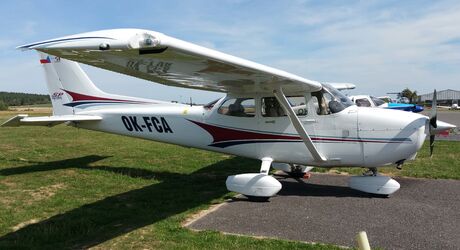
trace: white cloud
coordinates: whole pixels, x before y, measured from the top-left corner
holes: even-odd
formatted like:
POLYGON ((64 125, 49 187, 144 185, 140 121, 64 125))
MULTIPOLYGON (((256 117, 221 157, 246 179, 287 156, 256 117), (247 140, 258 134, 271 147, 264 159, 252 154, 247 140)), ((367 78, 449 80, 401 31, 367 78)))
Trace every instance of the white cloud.
MULTIPOLYGON (((460 30, 457 25, 460 21, 460 6, 452 6, 444 7, 435 6, 413 16, 406 16, 401 19, 373 18, 377 13, 369 11, 368 15, 352 16, 360 11, 352 10, 347 12, 333 11, 315 12, 315 16, 329 16, 317 22, 325 24, 306 33, 303 41, 324 46, 314 51, 301 53, 288 59, 279 61, 277 65, 285 69, 307 77, 319 77, 319 80, 338 81, 352 81, 358 84, 357 91, 378 93, 399 90, 407 86, 424 92, 433 88, 434 83, 440 84, 442 88, 458 88, 458 83, 460 79, 460 72, 456 71, 439 72, 440 67, 450 68, 460 65, 460 44, 449 44, 448 42, 460 38, 460 30), (347 21, 342 19, 348 15, 347 21)), ((387 13, 386 16, 395 16, 387 13)), ((312 24, 307 22, 307 27, 312 24)))
MULTIPOLYGON (((175 8, 162 7, 162 11, 146 15, 140 15, 128 20, 131 27, 153 27, 164 33, 214 49, 272 66, 315 80, 355 82, 358 86, 356 92, 369 93, 378 95, 408 87, 424 92, 432 89, 435 82, 439 88, 457 88, 460 81, 460 30, 457 26, 460 22, 460 4, 455 1, 359 1, 353 2, 329 1, 325 2, 309 1, 297 1, 272 3, 237 0, 229 0, 222 2, 186 2, 181 4, 171 3, 175 8)), ((95 28, 88 23, 82 23, 76 28, 64 22, 50 22, 46 25, 56 25, 46 28, 50 33, 36 32, 44 20, 37 22, 32 19, 19 22, 17 29, 24 33, 17 39, 30 41, 30 37, 42 39, 73 33, 101 28, 99 23, 95 28), (67 27, 73 27, 69 30, 62 30, 67 27)), ((144 86, 153 87, 146 82, 129 78, 123 78, 111 72, 90 70, 90 75, 110 91, 119 89, 130 93, 136 91, 144 94, 149 92, 144 86)), ((155 93, 159 93, 167 99, 175 98, 181 90, 170 91, 154 85, 155 93)), ((0 50, 18 45, 17 41, 4 35, 0 39, 0 50)), ((8 59, 0 58, 0 74, 8 74, 8 80, 13 78, 7 71, 13 70, 8 64, 8 59)), ((104 21, 113 27, 126 26, 124 22, 109 19, 104 21)), ((18 83, 31 81, 29 76, 16 74, 18 83)), ((1 52, 0 56, 13 56, 12 52, 1 52)), ((42 77, 40 72, 33 77, 42 77)), ((198 91, 192 95, 200 96, 198 91)))

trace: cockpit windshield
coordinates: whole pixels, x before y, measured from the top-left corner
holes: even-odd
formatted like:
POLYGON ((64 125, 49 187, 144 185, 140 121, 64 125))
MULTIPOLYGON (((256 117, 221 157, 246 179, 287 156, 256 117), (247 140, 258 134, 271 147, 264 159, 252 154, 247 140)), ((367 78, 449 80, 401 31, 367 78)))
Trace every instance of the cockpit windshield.
POLYGON ((377 107, 384 104, 386 103, 381 99, 377 98, 373 96, 370 96, 370 97, 374 103, 376 107, 377 105, 377 107))
POLYGON ((350 106, 355 105, 352 101, 342 93, 328 84, 322 84, 323 88, 319 91, 315 92, 312 92, 312 97, 317 97, 314 100, 316 106, 317 104, 317 115, 325 115, 339 112, 350 106))
POLYGON ((335 101, 337 101, 343 105, 345 110, 346 106, 347 107, 354 105, 354 103, 346 96, 341 92, 330 85, 328 84, 322 84, 324 89, 326 89, 329 93, 333 95, 335 101))

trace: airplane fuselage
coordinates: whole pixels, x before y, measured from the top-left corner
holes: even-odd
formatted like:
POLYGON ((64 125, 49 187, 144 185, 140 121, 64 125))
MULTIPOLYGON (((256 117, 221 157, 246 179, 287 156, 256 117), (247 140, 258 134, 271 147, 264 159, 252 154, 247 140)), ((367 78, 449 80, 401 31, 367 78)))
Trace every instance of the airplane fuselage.
POLYGON ((218 112, 220 105, 231 97, 220 99, 212 108, 201 106, 193 106, 173 104, 122 104, 100 107, 86 107, 77 110, 76 114, 96 115, 104 118, 100 121, 76 124, 77 127, 163 142, 257 159, 269 157, 278 162, 328 167, 353 166, 374 167, 386 165, 413 158, 422 145, 425 138, 425 125, 428 117, 407 112, 365 108, 351 106, 340 112, 328 115, 321 115, 311 112, 299 118, 319 151, 327 157, 327 162, 316 162, 303 143, 287 116, 267 117, 260 115, 259 103, 255 103, 254 117, 238 117, 225 115, 218 112))

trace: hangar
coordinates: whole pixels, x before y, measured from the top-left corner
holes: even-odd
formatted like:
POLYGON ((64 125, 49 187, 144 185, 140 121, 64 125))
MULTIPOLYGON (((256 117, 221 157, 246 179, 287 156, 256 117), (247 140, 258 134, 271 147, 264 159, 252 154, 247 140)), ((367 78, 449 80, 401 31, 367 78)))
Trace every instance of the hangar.
MULTIPOLYGON (((437 92, 437 100, 439 104, 451 105, 456 102, 457 104, 460 99, 460 91, 456 90, 448 89, 444 90, 442 90, 437 92)), ((429 93, 418 96, 418 102, 425 103, 430 103, 433 98, 433 92, 429 93)))

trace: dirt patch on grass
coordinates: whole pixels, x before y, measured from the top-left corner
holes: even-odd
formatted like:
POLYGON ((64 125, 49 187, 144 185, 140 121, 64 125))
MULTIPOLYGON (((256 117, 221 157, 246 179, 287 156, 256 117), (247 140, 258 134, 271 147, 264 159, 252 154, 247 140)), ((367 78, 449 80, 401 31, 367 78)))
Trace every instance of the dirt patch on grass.
POLYGON ((19 148, 18 147, 14 145, 8 144, 3 143, 3 144, 0 145, 0 150, 4 152, 5 151, 15 151, 15 152, 19 151, 19 148))
POLYGON ((1 206, 9 209, 14 201, 14 199, 13 199, 7 195, 4 194, 12 192, 9 190, 14 189, 17 187, 17 184, 8 180, 4 179, 5 180, 0 180, 0 185, 5 187, 6 188, 1 187, 2 189, 6 189, 4 190, 0 190, 0 204, 1 206))
POLYGON ((34 224, 40 221, 37 219, 32 219, 24 222, 22 222, 17 225, 13 227, 12 228, 13 231, 17 231, 29 225, 34 224))
POLYGON ((33 199, 33 201, 38 201, 49 198, 55 195, 58 190, 65 188, 65 184, 61 183, 60 183, 52 185, 41 187, 36 190, 32 191, 30 193, 33 199))
POLYGON ((37 189, 24 189, 18 188, 17 184, 4 180, 0 184, 7 186, 6 190, 0 190, 0 203, 6 207, 10 207, 10 205, 22 200, 24 204, 30 205, 35 202, 40 201, 51 198, 53 196, 61 189, 65 188, 66 186, 65 184, 61 183, 40 187, 37 189))
POLYGON ((17 184, 16 183, 6 179, 2 180, 0 180, 0 184, 6 186, 8 188, 16 188, 17 184))

